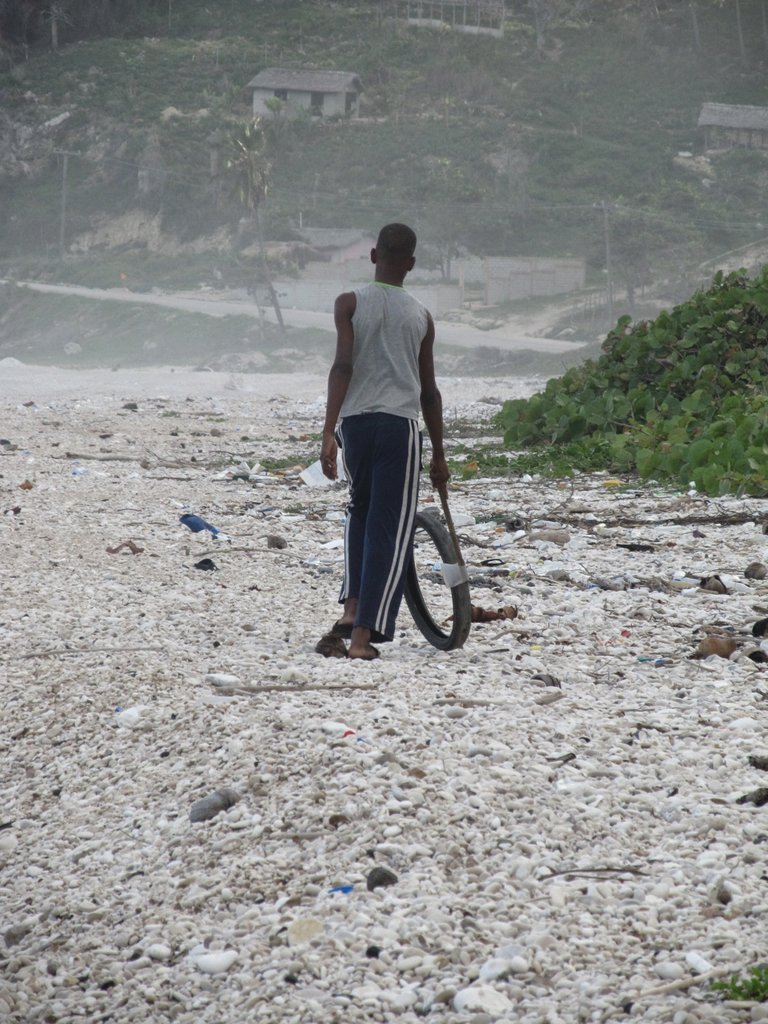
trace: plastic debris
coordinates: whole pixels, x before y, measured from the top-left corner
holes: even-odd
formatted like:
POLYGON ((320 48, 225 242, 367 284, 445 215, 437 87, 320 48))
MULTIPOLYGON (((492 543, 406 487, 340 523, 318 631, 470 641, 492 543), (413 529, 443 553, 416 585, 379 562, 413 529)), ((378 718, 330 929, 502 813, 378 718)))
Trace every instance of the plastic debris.
POLYGON ((194 564, 194 568, 203 571, 216 571, 218 568, 211 558, 204 558, 194 564))
POLYGON ((118 727, 129 730, 143 730, 149 728, 149 723, 146 718, 144 713, 148 710, 148 706, 144 705, 136 705, 125 709, 119 706, 115 708, 115 723, 118 727))
POLYGON ((194 533, 199 533, 206 530, 211 533, 214 538, 220 533, 219 529, 209 523, 201 517, 194 514, 187 513, 179 516, 179 522, 186 526, 194 533))
POLYGON ((320 460, 318 460, 300 472, 299 477, 305 485, 312 487, 322 487, 329 486, 338 482, 343 482, 347 480, 340 451, 337 456, 337 476, 335 481, 330 479, 324 475, 320 460))

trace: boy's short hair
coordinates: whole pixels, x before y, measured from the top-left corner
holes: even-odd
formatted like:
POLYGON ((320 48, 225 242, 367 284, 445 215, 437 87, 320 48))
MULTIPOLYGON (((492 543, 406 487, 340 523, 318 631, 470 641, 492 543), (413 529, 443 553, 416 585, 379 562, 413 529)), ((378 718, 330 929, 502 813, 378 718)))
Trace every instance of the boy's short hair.
POLYGON ((380 230, 376 245, 377 251, 387 259, 401 260, 410 258, 414 254, 417 242, 416 233, 408 226, 401 223, 392 223, 385 226, 380 230))

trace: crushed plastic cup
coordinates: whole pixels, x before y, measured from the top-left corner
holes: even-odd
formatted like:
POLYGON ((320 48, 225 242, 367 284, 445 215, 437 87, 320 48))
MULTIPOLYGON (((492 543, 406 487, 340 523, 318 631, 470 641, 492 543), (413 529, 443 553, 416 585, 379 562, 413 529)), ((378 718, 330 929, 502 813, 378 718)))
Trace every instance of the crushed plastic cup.
POLYGON ((337 456, 337 476, 336 481, 332 481, 323 474, 320 459, 303 469, 299 475, 304 484, 311 487, 321 487, 328 486, 339 481, 343 482, 347 479, 343 469, 343 465, 340 453, 337 456))

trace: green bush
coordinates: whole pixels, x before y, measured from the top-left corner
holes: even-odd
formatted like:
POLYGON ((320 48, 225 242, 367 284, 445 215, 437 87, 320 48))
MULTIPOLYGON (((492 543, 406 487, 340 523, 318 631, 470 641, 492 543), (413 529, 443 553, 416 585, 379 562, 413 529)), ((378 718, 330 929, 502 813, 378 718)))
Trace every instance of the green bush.
POLYGON ((751 968, 748 976, 744 978, 737 974, 726 980, 713 982, 711 988, 721 993, 725 999, 744 1001, 756 1001, 760 1002, 768 1000, 768 965, 762 964, 751 968))
POLYGON ((581 443, 585 451, 598 446, 607 453, 605 468, 614 471, 637 471, 641 477, 672 481, 685 486, 692 480, 700 491, 710 494, 741 493, 762 496, 768 493, 768 266, 754 280, 742 272, 716 275, 710 288, 653 320, 630 325, 630 317, 623 317, 604 342, 602 355, 548 382, 543 392, 529 399, 506 402, 499 416, 507 447, 524 448, 581 443))

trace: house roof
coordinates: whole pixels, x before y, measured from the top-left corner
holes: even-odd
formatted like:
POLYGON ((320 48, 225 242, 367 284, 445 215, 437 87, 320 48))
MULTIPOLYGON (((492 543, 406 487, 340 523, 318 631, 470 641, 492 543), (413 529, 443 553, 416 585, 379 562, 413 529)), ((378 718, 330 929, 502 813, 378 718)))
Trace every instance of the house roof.
POLYGON ((768 107, 763 107, 743 105, 732 105, 716 103, 703 103, 698 121, 698 127, 706 127, 710 126, 734 128, 753 129, 768 131, 768 107))
POLYGON ((362 92, 362 84, 357 74, 345 71, 331 71, 312 69, 267 68, 261 71, 248 83, 248 88, 257 89, 278 89, 330 93, 336 93, 349 91, 362 92))
POLYGON ((311 228, 304 228, 300 231, 300 235, 305 242, 316 249, 340 249, 366 239, 370 239, 374 245, 376 240, 368 232, 357 229, 311 228))

